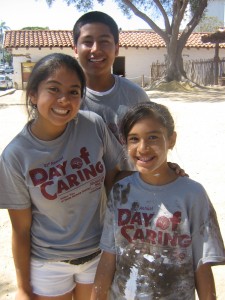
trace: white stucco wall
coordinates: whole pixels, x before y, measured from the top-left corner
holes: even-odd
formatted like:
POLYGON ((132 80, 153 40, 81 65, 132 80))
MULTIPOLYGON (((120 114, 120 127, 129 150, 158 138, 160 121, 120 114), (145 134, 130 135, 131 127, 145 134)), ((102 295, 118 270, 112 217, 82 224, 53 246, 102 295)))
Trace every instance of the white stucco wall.
MULTIPOLYGON (((119 56, 125 56, 125 76, 135 82, 141 84, 143 74, 146 81, 149 81, 150 77, 150 66, 154 63, 158 62, 160 63, 164 62, 166 53, 166 48, 152 48, 148 49, 144 48, 130 48, 126 49, 120 47, 119 56)), ((27 49, 21 48, 17 50, 13 49, 12 54, 13 54, 14 76, 14 81, 16 89, 22 89, 22 82, 21 63, 29 61, 36 62, 42 57, 48 54, 56 52, 63 53, 74 56, 73 48, 62 48, 64 49, 56 48, 51 49, 49 48, 43 48, 39 49, 33 48, 27 49)), ((214 59, 215 52, 215 48, 209 49, 185 48, 183 51, 183 56, 184 60, 214 59)), ((225 49, 220 49, 219 54, 220 58, 225 58, 225 49)))
POLYGON ((166 50, 167 49, 161 48, 160 49, 154 48, 147 49, 145 48, 130 48, 126 49, 124 48, 120 48, 119 55, 120 56, 125 56, 125 76, 129 79, 140 84, 143 76, 148 80, 149 80, 150 76, 150 67, 153 62, 163 62, 165 58, 166 50))
MULTIPOLYGON (((152 64, 157 62, 162 63, 165 61, 166 49, 164 48, 152 48, 148 49, 144 48, 130 48, 126 49, 120 47, 119 56, 125 56, 125 73, 127 78, 131 80, 140 84, 142 79, 141 76, 144 75, 145 79, 148 81, 150 77, 150 67, 152 64)), ((194 48, 184 48, 183 53, 183 57, 184 61, 193 60, 200 60, 213 59, 215 54, 215 48, 210 49, 198 48, 200 49, 194 48)), ((220 49, 219 54, 221 58, 225 58, 225 49, 220 49)))
POLYGON ((73 56, 74 54, 73 49, 69 48, 65 48, 61 49, 62 48, 52 48, 54 49, 46 48, 41 48, 40 50, 35 48, 25 49, 26 48, 21 48, 17 50, 13 48, 12 55, 13 53, 13 58, 14 74, 13 79, 15 88, 20 89, 22 89, 22 63, 30 61, 31 62, 36 62, 44 56, 55 52, 68 54, 69 55, 73 56))

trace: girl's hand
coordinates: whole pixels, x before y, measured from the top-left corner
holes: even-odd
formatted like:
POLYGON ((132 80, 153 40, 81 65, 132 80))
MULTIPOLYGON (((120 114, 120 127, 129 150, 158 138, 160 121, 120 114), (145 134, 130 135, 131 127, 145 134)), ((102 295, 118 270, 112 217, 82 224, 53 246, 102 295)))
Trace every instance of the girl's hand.
POLYGON ((182 176, 182 177, 186 176, 190 177, 189 176, 183 169, 182 170, 178 164, 170 162, 168 162, 168 166, 173 170, 174 170, 177 175, 182 176))

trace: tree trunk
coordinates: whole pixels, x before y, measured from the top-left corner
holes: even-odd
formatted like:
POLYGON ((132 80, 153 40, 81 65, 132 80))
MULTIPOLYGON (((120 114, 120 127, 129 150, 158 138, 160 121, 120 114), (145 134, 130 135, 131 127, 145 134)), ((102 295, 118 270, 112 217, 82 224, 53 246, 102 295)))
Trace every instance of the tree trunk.
POLYGON ((179 40, 177 41, 170 41, 167 46, 167 52, 166 63, 167 67, 165 76, 165 80, 168 82, 174 81, 180 81, 184 79, 187 79, 186 73, 184 69, 183 63, 182 52, 183 48, 179 47, 179 40))

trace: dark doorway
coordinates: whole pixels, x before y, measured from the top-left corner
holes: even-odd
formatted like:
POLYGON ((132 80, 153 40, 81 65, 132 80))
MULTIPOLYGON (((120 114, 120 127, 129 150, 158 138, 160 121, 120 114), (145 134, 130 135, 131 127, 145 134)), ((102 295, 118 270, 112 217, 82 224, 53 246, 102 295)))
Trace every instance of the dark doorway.
POLYGON ((113 65, 113 74, 115 74, 119 76, 125 77, 125 57, 116 57, 113 65))

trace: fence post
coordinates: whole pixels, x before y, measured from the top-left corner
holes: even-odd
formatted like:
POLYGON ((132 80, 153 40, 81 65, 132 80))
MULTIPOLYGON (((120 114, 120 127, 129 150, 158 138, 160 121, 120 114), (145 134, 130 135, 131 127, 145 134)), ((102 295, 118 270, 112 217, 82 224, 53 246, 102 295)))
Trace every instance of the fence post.
POLYGON ((142 75, 141 84, 142 88, 144 88, 145 84, 144 79, 144 75, 142 75))

